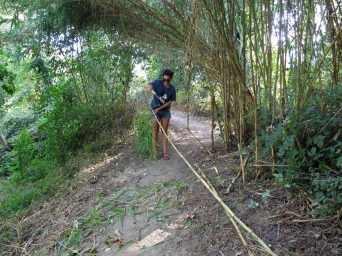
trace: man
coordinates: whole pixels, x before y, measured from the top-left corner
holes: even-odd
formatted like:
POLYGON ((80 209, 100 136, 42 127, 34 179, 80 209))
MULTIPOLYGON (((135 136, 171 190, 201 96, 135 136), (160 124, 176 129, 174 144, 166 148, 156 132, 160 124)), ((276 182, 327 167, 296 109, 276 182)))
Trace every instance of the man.
MULTIPOLYGON (((153 98, 151 102, 151 109, 153 126, 153 130, 152 141, 154 153, 154 157, 158 160, 158 134, 160 129, 159 124, 157 120, 160 122, 162 127, 167 135, 169 123, 171 118, 171 105, 172 101, 176 101, 176 89, 171 83, 174 74, 170 69, 166 69, 163 74, 163 80, 157 80, 145 86, 147 88, 154 94, 153 98)), ((162 132, 162 137, 163 157, 165 160, 169 160, 168 149, 168 140, 165 134, 162 132)))

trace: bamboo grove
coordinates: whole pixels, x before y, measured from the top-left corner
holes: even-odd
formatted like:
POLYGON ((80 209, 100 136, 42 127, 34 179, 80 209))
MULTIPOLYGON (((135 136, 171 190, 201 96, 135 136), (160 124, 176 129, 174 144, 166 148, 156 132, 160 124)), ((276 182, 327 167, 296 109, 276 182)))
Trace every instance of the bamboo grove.
MULTIPOLYGON (((239 150, 243 180, 247 179, 248 171, 245 164, 248 158, 253 160, 252 166, 256 177, 266 170, 272 174, 287 187, 298 185, 298 180, 307 180, 314 181, 315 192, 334 197, 339 193, 331 187, 340 186, 342 165, 341 146, 342 94, 341 90, 342 34, 342 6, 340 0, 302 0, 272 1, 250 0, 246 1, 234 0, 124 0, 61 0, 51 1, 33 1, 29 4, 19 0, 19 5, 13 6, 19 11, 31 9, 32 18, 44 17, 43 21, 49 33, 62 33, 66 27, 82 30, 102 29, 110 33, 120 33, 140 44, 152 44, 166 50, 173 49, 183 53, 184 76, 187 84, 186 89, 191 93, 191 87, 196 82, 193 78, 194 66, 204 74, 210 92, 212 113, 221 128, 225 149, 228 153, 236 146, 239 150), (323 185, 328 179, 330 186, 323 185)), ((337 197, 337 206, 341 208, 342 198, 337 197)), ((10 6, 16 1, 5 1, 5 5, 10 6)))

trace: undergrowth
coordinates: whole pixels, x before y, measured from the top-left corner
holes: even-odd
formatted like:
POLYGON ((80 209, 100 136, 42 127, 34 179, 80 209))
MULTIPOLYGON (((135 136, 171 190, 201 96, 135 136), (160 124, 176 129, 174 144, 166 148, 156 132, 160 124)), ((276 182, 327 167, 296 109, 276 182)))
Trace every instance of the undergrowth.
POLYGON ((36 115, 32 115, 10 118, 6 119, 1 128, 7 140, 9 147, 0 151, 1 164, 0 162, 1 177, 0 218, 8 218, 20 216, 21 212, 46 196, 51 196, 56 190, 57 185, 78 171, 82 165, 83 159, 73 160, 79 158, 82 152, 96 155, 106 150, 116 143, 118 138, 122 137, 130 126, 131 112, 115 108, 111 105, 101 105, 97 108, 89 104, 66 104, 71 99, 63 96, 58 103, 34 110, 36 115), (71 167, 66 164, 71 161, 79 163, 71 167))
MULTIPOLYGON (((275 171, 272 176, 282 185, 286 188, 290 188, 300 192, 304 192, 307 196, 311 197, 313 210, 312 214, 317 217, 321 216, 338 215, 342 207, 342 131, 341 127, 342 121, 342 111, 341 107, 342 97, 341 89, 336 88, 337 91, 327 92, 326 105, 324 106, 325 112, 322 113, 317 97, 312 98, 308 107, 299 112, 289 111, 284 121, 273 125, 262 130, 259 138, 260 152, 259 159, 263 159, 270 163, 275 163, 275 171), (273 147, 274 153, 274 158, 272 159, 271 147, 273 147)), ((260 118, 260 123, 264 122, 266 127, 267 122, 267 118, 261 115, 260 118)), ((254 151, 254 144, 251 144, 249 148, 254 151)))
POLYGON ((134 133, 134 141, 136 146, 135 150, 138 155, 152 159, 153 155, 152 138, 152 127, 151 116, 149 110, 146 108, 140 108, 136 113, 133 119, 132 125, 132 129, 134 133))

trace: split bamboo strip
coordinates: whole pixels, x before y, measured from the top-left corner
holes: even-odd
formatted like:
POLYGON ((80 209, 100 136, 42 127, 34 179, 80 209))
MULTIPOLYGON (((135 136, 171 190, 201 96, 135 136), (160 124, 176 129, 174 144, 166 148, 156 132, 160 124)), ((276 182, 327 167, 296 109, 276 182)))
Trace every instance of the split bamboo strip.
POLYGON ((190 129, 188 126, 187 129, 189 132, 201 145, 208 153, 210 156, 213 156, 213 153, 200 141, 190 129))

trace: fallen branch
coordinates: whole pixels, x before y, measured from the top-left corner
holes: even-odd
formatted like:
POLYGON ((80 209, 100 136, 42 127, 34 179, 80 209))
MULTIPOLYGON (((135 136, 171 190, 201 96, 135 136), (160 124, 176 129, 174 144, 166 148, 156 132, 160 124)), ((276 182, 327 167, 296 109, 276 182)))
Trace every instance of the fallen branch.
POLYGON ((326 221, 330 221, 331 219, 332 218, 328 218, 324 219, 307 219, 303 220, 299 219, 291 220, 292 223, 306 223, 317 222, 326 221))
POLYGON ((269 216, 269 219, 274 218, 286 216, 286 217, 293 216, 297 216, 295 217, 300 218, 301 216, 295 213, 291 212, 283 212, 285 213, 280 213, 275 215, 269 216))
POLYGON ((235 184, 236 180, 238 179, 241 174, 241 170, 237 173, 239 174, 235 177, 233 179, 231 183, 228 187, 225 193, 223 194, 229 194, 230 192, 230 190, 233 184, 235 184))
POLYGON ((179 151, 173 143, 169 139, 170 143, 179 155, 185 162, 189 167, 190 169, 208 190, 221 205, 225 210, 225 211, 229 213, 232 218, 247 232, 266 250, 266 252, 273 256, 277 255, 266 245, 264 241, 257 236, 253 231, 236 216, 233 212, 223 201, 217 194, 215 191, 213 191, 207 182, 200 177, 199 175, 190 164, 179 151))
POLYGON ((259 195, 266 197, 274 198, 280 200, 288 200, 283 198, 282 198, 270 195, 265 195, 262 193, 261 193, 255 192, 257 193, 253 193, 259 195))
POLYGON ((238 155, 239 152, 238 151, 236 152, 228 153, 228 154, 221 156, 216 157, 219 159, 223 158, 227 158, 233 155, 238 155))
POLYGON ((192 136, 199 142, 204 149, 208 152, 210 156, 214 156, 213 155, 209 149, 194 135, 191 131, 189 127, 187 127, 187 129, 192 136))
MULTIPOLYGON (((291 220, 288 218, 281 220, 281 222, 286 222, 286 224, 297 223, 309 223, 318 222, 331 221, 340 217, 338 215, 330 218, 318 219, 297 219, 291 220)), ((301 218, 302 216, 292 212, 283 212, 285 213, 280 213, 275 215, 269 216, 269 219, 273 218, 282 217, 293 217, 301 218)))

